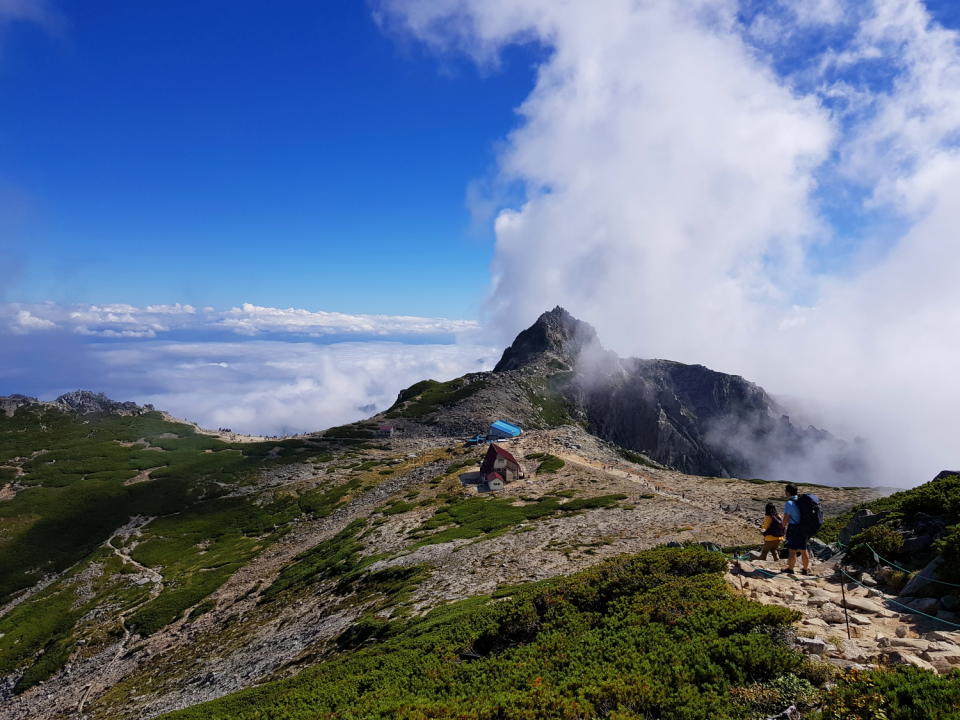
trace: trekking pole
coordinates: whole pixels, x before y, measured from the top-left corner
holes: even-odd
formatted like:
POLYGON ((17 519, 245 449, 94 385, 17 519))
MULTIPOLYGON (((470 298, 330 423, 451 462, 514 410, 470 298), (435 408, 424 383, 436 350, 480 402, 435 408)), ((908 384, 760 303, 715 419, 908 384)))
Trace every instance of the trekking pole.
POLYGON ((850 628, 849 618, 847 605, 845 595, 845 575, 842 564, 838 564, 841 574, 841 589, 843 608, 845 618, 848 640, 852 638, 850 628))

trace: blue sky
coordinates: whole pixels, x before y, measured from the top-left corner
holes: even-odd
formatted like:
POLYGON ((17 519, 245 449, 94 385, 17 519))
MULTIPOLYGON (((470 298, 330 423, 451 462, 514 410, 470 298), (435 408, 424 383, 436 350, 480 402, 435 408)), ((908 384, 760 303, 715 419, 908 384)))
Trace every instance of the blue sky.
POLYGON ((54 6, 62 16, 53 31, 33 22, 10 23, 0 37, 0 203, 8 210, 4 246, 23 272, 4 292, 6 300, 143 304, 179 302, 226 307, 244 302, 364 313, 475 316, 485 291, 493 238, 488 227, 473 223, 465 202, 468 184, 492 168, 496 141, 515 123, 514 109, 533 86, 534 57, 524 48, 511 50, 498 72, 483 72, 467 60, 450 57, 441 63, 421 46, 389 36, 377 26, 367 5, 353 0, 270 4, 59 0, 54 6))

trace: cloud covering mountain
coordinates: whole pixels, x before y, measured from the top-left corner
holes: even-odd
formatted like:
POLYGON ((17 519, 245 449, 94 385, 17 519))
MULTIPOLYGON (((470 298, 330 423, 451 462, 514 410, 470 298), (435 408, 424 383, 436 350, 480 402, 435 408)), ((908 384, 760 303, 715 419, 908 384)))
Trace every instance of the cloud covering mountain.
POLYGON ((490 187, 523 187, 523 199, 502 209, 495 217, 496 246, 489 306, 491 325, 505 340, 542 308, 560 303, 595 327, 620 354, 670 358, 743 374, 778 394, 798 397, 813 420, 849 436, 863 433, 882 454, 880 482, 914 483, 957 461, 956 397, 960 397, 960 287, 955 274, 960 264, 960 47, 957 32, 939 24, 920 0, 783 0, 763 4, 722 0, 577 3, 548 0, 383 0, 376 8, 383 27, 418 39, 440 53, 465 53, 494 70, 505 49, 518 43, 543 47, 536 85, 520 106, 518 124, 504 141, 490 187))

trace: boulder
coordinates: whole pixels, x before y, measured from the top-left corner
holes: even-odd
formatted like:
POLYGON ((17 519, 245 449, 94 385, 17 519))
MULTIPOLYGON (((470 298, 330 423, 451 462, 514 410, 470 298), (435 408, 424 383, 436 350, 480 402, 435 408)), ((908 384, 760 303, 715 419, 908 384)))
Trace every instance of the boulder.
POLYGON ((862 509, 857 511, 844 528, 840 531, 839 536, 840 543, 845 546, 849 544, 852 537, 877 524, 883 520, 887 514, 886 512, 878 513, 874 513, 868 509, 862 509))
POLYGON ((913 611, 925 614, 935 614, 938 610, 939 602, 936 598, 926 597, 900 597, 898 601, 913 611))
POLYGON ((801 713, 793 704, 779 714, 772 716, 767 716, 764 720, 801 720, 801 713))
POLYGON ((954 611, 944 610, 938 610, 935 616, 939 619, 957 626, 960 626, 960 613, 954 611))
POLYGON ((888 610, 876 602, 865 598, 860 598, 847 595, 846 600, 846 607, 849 609, 858 610, 862 612, 878 615, 882 617, 895 617, 896 613, 888 610))
POLYGON ((878 582, 873 576, 868 573, 864 572, 861 576, 860 580, 862 584, 872 588, 877 586, 878 582))
POLYGON ((938 673, 945 674, 953 671, 956 665, 952 660, 944 655, 926 652, 921 655, 921 659, 922 659, 930 663, 938 673))
POLYGON ((902 545, 900 552, 904 557, 916 556, 927 551, 932 546, 935 539, 932 535, 924 533, 923 534, 913 535, 905 538, 902 545))
POLYGON ((946 595, 940 598, 940 607, 945 610, 950 611, 956 611, 960 606, 960 598, 956 595, 946 595))
POLYGON ((840 551, 840 547, 835 544, 828 544, 817 538, 811 538, 808 542, 808 549, 810 553, 820 560, 825 561, 830 559, 840 551))
POLYGON ((896 637, 892 638, 884 637, 878 641, 878 646, 886 648, 906 648, 920 652, 928 650, 931 644, 929 641, 917 638, 896 637))
POLYGON ((821 615, 822 619, 831 624, 838 624, 845 623, 846 617, 842 609, 837 605, 828 602, 823 605, 821 609, 821 615))
POLYGON ((910 665, 936 673, 937 671, 934 665, 908 652, 901 650, 893 650, 885 654, 891 664, 897 664, 910 665))
POLYGON ((809 638, 797 636, 795 640, 795 645, 807 654, 823 654, 826 650, 826 641, 819 637, 809 638))
POLYGON ((936 581, 939 570, 943 563, 942 558, 938 556, 929 563, 917 574, 911 578, 901 591, 901 596, 918 597, 932 597, 938 594, 938 584, 934 580, 936 581))

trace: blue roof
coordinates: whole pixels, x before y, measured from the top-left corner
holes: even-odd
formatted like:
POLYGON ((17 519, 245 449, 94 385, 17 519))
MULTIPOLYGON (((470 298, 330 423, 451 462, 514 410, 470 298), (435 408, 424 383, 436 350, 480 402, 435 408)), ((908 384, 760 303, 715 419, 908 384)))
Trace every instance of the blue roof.
POLYGON ((497 430, 514 437, 518 436, 522 434, 522 428, 502 420, 499 420, 491 423, 491 429, 497 430))

